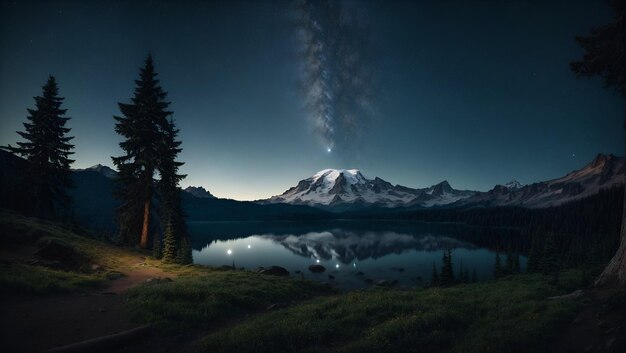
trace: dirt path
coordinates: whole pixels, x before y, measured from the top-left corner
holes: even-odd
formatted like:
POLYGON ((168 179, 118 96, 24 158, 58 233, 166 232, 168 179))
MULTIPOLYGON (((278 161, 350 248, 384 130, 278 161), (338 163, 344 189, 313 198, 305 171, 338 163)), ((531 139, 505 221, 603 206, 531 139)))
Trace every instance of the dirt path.
POLYGON ((108 286, 102 291, 106 292, 117 293, 122 293, 131 288, 152 278, 163 278, 171 275, 158 268, 146 265, 141 258, 138 258, 136 263, 129 266, 131 269, 125 273, 125 276, 116 279, 110 282, 108 286))
MULTIPOLYGON (((141 258, 136 258, 124 277, 113 280, 105 287, 90 293, 65 295, 49 297, 25 297, 17 296, 0 299, 0 345, 2 351, 19 353, 42 352, 49 349, 131 329, 140 324, 132 321, 125 307, 126 298, 125 291, 151 278, 163 278, 171 275, 158 268, 146 265, 141 258)), ((128 351, 141 352, 145 351, 162 352, 165 347, 156 340, 150 345, 160 345, 152 347, 134 347, 128 351)))
POLYGON ((131 321, 124 307, 125 298, 121 295, 110 295, 95 293, 84 295, 69 295, 41 298, 36 297, 22 298, 8 298, 0 303, 0 337, 5 352, 41 352, 48 349, 100 336, 130 329, 137 325, 131 321))

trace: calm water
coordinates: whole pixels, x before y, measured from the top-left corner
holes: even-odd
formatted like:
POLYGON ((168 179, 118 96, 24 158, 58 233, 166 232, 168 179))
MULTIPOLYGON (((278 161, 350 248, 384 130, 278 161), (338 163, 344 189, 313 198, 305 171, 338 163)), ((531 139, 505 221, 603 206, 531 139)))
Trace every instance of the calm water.
MULTIPOLYGON (((428 224, 413 222, 378 222, 337 221, 316 223, 268 222, 189 222, 189 230, 193 237, 193 257, 196 264, 219 266, 226 265, 253 269, 260 266, 268 267, 274 265, 285 267, 294 276, 332 283, 342 289, 354 289, 370 286, 366 279, 375 283, 380 280, 397 280, 399 286, 422 286, 430 282, 433 262, 440 269, 443 249, 452 249, 454 270, 457 275, 461 266, 468 269, 470 274, 475 270, 479 279, 486 279, 492 277, 496 249, 514 249, 520 247, 515 242, 516 232, 503 230, 482 230, 454 224, 428 224), (321 264, 327 269, 324 273, 314 274, 307 269, 310 264, 321 264)), ((526 257, 519 257, 523 269, 526 264, 526 257)))

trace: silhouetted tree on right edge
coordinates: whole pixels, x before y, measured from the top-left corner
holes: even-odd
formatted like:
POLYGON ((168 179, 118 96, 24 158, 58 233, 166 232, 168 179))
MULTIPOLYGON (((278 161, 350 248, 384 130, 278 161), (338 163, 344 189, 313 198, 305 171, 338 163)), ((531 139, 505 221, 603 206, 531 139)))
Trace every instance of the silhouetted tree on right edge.
MULTIPOLYGON (((614 22, 601 27, 593 28, 588 37, 576 37, 577 41, 585 51, 582 60, 570 63, 572 70, 579 75, 587 77, 599 76, 603 77, 606 86, 616 88, 622 97, 626 99, 626 1, 620 0, 609 0, 614 13, 614 22)), ((602 285, 616 282, 621 285, 626 285, 626 197, 625 195, 622 213, 622 222, 619 248, 600 276, 596 281, 596 285, 602 285)), ((625 111, 624 128, 626 132, 626 109, 625 111)))

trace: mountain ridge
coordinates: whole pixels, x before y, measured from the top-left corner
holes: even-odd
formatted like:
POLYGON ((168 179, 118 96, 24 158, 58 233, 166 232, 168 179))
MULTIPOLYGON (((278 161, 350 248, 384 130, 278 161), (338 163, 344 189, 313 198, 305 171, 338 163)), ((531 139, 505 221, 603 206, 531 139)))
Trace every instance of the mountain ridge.
POLYGON ((309 206, 338 211, 367 207, 395 208, 402 207, 422 208, 441 207, 477 207, 520 206, 532 208, 540 208, 554 206, 595 194, 601 189, 625 183, 626 163, 624 158, 609 154, 599 153, 593 160, 581 168, 568 173, 562 177, 525 185, 513 180, 505 184, 497 184, 489 191, 458 190, 453 188, 447 180, 425 188, 413 188, 391 183, 377 176, 368 180, 359 169, 324 169, 301 181, 281 194, 255 201, 262 204, 282 203, 309 206))
POLYGON ((456 190, 446 181, 421 189, 415 189, 397 184, 395 185, 379 177, 368 179, 358 169, 324 169, 305 179, 299 181, 297 185, 286 190, 283 194, 274 196, 263 200, 256 200, 260 203, 287 203, 339 209, 349 206, 364 206, 395 207, 418 206, 427 207, 451 203, 472 195, 474 191, 464 190, 456 190))
MULTIPOLYGON (((182 193, 183 206, 189 221, 260 220, 302 220, 335 219, 339 217, 351 217, 360 212, 364 214, 382 215, 413 210, 441 208, 457 209, 517 206, 529 208, 538 208, 556 206, 597 194, 602 189, 608 189, 623 183, 626 172, 626 162, 624 158, 611 155, 598 154, 590 163, 561 177, 518 187, 498 185, 487 191, 456 190, 446 181, 421 189, 415 189, 400 185, 395 185, 379 177, 368 179, 360 171, 353 169, 344 170, 347 174, 325 170, 314 178, 306 178, 285 192, 294 194, 305 193, 312 197, 321 192, 325 194, 327 205, 281 203, 277 201, 281 195, 275 196, 273 200, 240 201, 217 198, 197 197, 188 192, 182 193), (376 198, 381 196, 390 197, 390 204, 376 198), (335 185, 335 178, 340 181, 335 185)), ((115 210, 120 203, 112 197, 115 179, 106 176, 106 168, 96 167, 72 171, 72 177, 75 187, 68 191, 74 202, 74 216, 86 225, 109 231, 115 228, 115 210)), ((0 206, 7 209, 21 210, 29 205, 24 200, 22 191, 25 187, 23 175, 27 170, 27 161, 8 152, 0 151, 0 206)))

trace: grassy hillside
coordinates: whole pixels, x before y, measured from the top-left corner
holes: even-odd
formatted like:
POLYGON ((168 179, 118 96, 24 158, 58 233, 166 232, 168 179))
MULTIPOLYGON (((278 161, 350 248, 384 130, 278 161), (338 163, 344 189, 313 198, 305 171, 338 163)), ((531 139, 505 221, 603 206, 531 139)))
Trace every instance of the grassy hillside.
POLYGON ((317 299, 304 304, 258 316, 231 328, 215 332, 201 339, 196 348, 197 352, 410 352, 519 352, 542 351, 561 325, 572 320, 578 302, 566 300, 547 300, 548 296, 562 293, 561 289, 550 285, 537 276, 519 276, 500 281, 458 286, 450 288, 419 289, 406 291, 392 290, 368 290, 317 299))
POLYGON ((135 250, 122 248, 77 234, 62 225, 33 218, 24 217, 5 211, 0 211, 0 282, 1 294, 19 293, 24 294, 32 293, 43 294, 82 291, 103 286, 105 281, 120 276, 130 259, 143 254, 135 250), (41 249, 48 247, 52 244, 58 252, 42 256, 38 255, 41 249))

